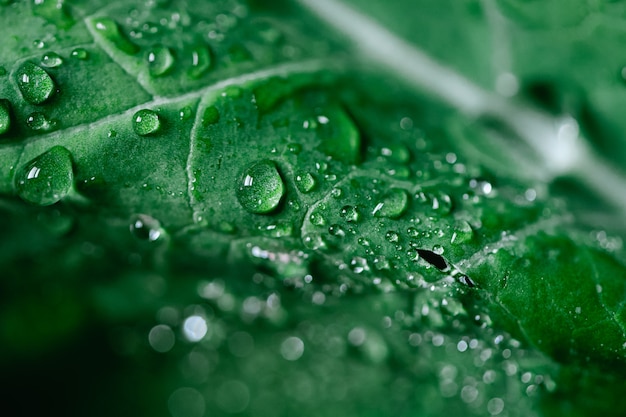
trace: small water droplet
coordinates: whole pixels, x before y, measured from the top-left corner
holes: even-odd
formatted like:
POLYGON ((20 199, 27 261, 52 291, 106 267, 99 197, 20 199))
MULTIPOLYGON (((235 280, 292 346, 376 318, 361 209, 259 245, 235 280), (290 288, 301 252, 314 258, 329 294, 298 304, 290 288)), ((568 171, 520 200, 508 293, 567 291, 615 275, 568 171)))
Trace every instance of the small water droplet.
POLYGON ((35 112, 30 114, 27 118, 26 123, 32 130, 36 131, 40 131, 44 132, 52 129, 56 126, 56 122, 47 118, 47 116, 40 112, 35 112))
POLYGON ((473 236, 473 230, 470 224, 466 221, 458 221, 455 226, 454 231, 451 238, 451 243, 456 244, 460 244, 465 243, 471 240, 473 236))
POLYGON ((70 152, 66 148, 59 146, 55 146, 48 151, 42 154, 31 161, 22 168, 16 177, 15 184, 17 194, 24 200, 38 205, 45 206, 53 204, 59 201, 69 193, 72 187, 74 178, 71 156, 70 152))
POLYGON ((16 81, 22 95, 25 100, 32 104, 39 104, 43 103, 52 97, 56 90, 56 87, 54 82, 48 73, 40 67, 30 62, 26 62, 16 71, 16 81))
POLYGON ((276 165, 271 160, 262 160, 247 168, 244 172, 237 191, 237 197, 243 208, 252 213, 259 214, 266 214, 275 210, 279 205, 285 194, 285 186, 281 176, 278 171, 276 165))
POLYGON ((387 159, 392 162, 403 164, 410 162, 410 153, 408 149, 405 145, 401 144, 394 144, 387 146, 383 147, 380 151, 381 155, 387 159))
POLYGON ((295 181, 297 188, 303 193, 308 193, 312 191, 315 187, 316 183, 315 178, 310 173, 306 172, 303 172, 296 174, 295 181))
POLYGON ((444 249, 443 246, 439 245, 434 245, 433 248, 433 252, 438 255, 442 255, 444 253, 444 249))
POLYGON ((190 107, 192 106, 186 106, 181 109, 180 108, 179 114, 180 120, 183 121, 189 120, 193 115, 193 109, 190 107))
POLYGON ((149 50, 146 55, 146 59, 148 63, 149 74, 157 78, 166 74, 173 68, 175 60, 170 48, 160 45, 158 45, 149 50))
POLYGON ((133 116, 133 128, 136 134, 143 136, 151 135, 156 133, 160 130, 161 126, 161 122, 160 118, 157 113, 151 110, 147 109, 143 109, 136 112, 133 116))
POLYGON ((355 223, 359 221, 360 219, 360 214, 356 206, 347 205, 343 207, 342 208, 340 212, 340 216, 346 220, 347 222, 351 222, 355 223))
POLYGON ((4 134, 10 130, 11 126, 11 106, 9 101, 5 99, 0 99, 0 135, 4 134))
POLYGON ((401 216, 406 210, 408 206, 408 195, 405 190, 397 188, 391 189, 375 207, 372 214, 378 217, 397 218, 401 216))
POLYGON ((407 229, 407 233, 409 237, 413 237, 414 238, 419 237, 419 232, 416 228, 412 227, 410 227, 407 229))
POLYGON ((202 77, 211 67, 212 63, 211 53, 208 46, 204 45, 199 45, 194 47, 191 51, 191 65, 187 72, 188 76, 193 79, 197 79, 202 77))
POLYGON ((318 209, 317 209, 312 212, 311 213, 309 217, 310 221, 313 225, 320 226, 324 226, 326 223, 326 219, 318 209))
POLYGON ((393 243, 397 243, 399 240, 399 236, 397 232, 393 231, 389 231, 385 234, 385 238, 388 242, 393 243))
POLYGON ((133 219, 130 226, 130 230, 132 234, 141 240, 152 242, 159 240, 163 236, 164 232, 159 221, 150 216, 144 214, 140 214, 133 219))
POLYGON ((208 106, 204 111, 202 115, 202 124, 205 128, 206 127, 210 125, 218 123, 220 119, 220 115, 219 111, 216 106, 208 106))
POLYGON ((63 60, 60 55, 54 52, 50 52, 42 56, 41 63, 41 65, 48 68, 54 68, 58 67, 63 64, 63 60))
POLYGON ((93 19, 93 26, 95 33, 102 37, 104 39, 109 42, 119 50, 129 55, 133 55, 139 52, 139 47, 128 39, 121 31, 119 25, 113 19, 106 17, 93 19))
POLYGON ((360 274, 365 271, 369 271, 370 269, 368 263, 366 259, 361 257, 355 257, 351 259, 350 264, 350 269, 357 274, 360 274))
POLYGON ((329 227, 329 233, 333 236, 340 237, 344 237, 346 234, 345 230, 339 225, 338 224, 334 224, 329 227))
POLYGON ((88 51, 83 48, 76 48, 71 52, 70 56, 75 59, 84 60, 88 59, 88 51))
POLYGON ((300 338, 296 337, 289 337, 285 339, 281 345, 280 351, 283 358, 289 361, 295 361, 299 359, 303 355, 304 351, 304 343, 300 338))

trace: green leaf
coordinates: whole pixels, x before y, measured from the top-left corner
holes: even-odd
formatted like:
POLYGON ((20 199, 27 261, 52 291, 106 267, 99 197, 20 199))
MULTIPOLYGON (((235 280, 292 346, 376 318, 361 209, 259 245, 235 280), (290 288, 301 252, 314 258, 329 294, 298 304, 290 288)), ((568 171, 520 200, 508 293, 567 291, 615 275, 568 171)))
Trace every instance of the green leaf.
POLYGON ((63 410, 71 415, 251 415, 358 416, 521 415, 622 415, 626 358, 624 232, 611 216, 594 222, 591 213, 626 213, 623 172, 614 166, 626 157, 620 133, 620 57, 600 51, 621 45, 620 4, 613 2, 545 2, 454 0, 409 2, 302 0, 297 2, 181 1, 86 2, 82 1, 2 2, 5 42, 0 51, 5 81, 0 87, 0 267, 0 362, 10 401, 21 404, 35 392, 47 401, 27 405, 29 414, 63 410))

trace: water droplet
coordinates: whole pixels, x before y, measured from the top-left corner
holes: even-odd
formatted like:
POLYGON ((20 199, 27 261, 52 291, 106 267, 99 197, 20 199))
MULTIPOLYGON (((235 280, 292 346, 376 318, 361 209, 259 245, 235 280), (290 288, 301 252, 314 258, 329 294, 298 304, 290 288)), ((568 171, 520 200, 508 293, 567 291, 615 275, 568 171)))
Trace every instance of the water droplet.
POLYGON ((296 175, 295 180, 296 185, 302 193, 308 193, 312 191, 315 187, 316 183, 315 178, 310 173, 306 172, 301 172, 296 175))
POLYGON ((157 77, 165 75, 170 71, 174 64, 175 59, 170 49, 162 45, 158 45, 149 50, 146 56, 150 75, 157 77))
POLYGON ((218 123, 220 119, 220 115, 219 111, 216 106, 208 106, 204 111, 202 117, 202 124, 205 128, 206 127, 210 125, 218 123))
POLYGON ((84 60, 88 59, 88 51, 83 48, 76 48, 71 52, 70 56, 75 59, 84 60))
POLYGON ((11 109, 10 102, 5 99, 0 99, 0 135, 4 134, 10 130, 11 126, 11 109))
POLYGON ((347 205, 342 208, 340 212, 340 216, 346 220, 348 222, 352 222, 357 223, 360 219, 360 214, 356 206, 353 206, 347 205))
POLYGON ((470 224, 466 221, 460 221, 456 223, 451 239, 451 243, 456 244, 460 244, 465 243, 471 240, 473 236, 473 230, 470 224))
POLYGON ((40 104, 46 101, 55 93, 56 87, 54 82, 48 73, 40 67, 30 62, 26 62, 16 71, 16 76, 17 84, 24 99, 32 104, 40 104))
POLYGON ((41 65, 44 66, 48 68, 54 68, 59 67, 63 62, 63 58, 62 60, 61 56, 54 52, 49 52, 42 57, 41 61, 41 65))
POLYGON ((140 214, 135 217, 131 223, 130 230, 135 236, 141 240, 152 242, 156 241, 161 238, 164 233, 159 221, 148 215, 140 214))
POLYGON ((136 133, 141 136, 145 136, 154 134, 158 132, 161 126, 160 118, 157 113, 151 110, 147 109, 143 109, 136 112, 133 117, 133 128, 136 133))
POLYGON ((433 248, 433 252, 438 255, 442 255, 444 253, 444 249, 443 246, 439 245, 434 245, 433 248))
POLYGON ((407 233, 409 236, 414 238, 419 237, 419 232, 416 228, 412 227, 410 227, 407 229, 407 233))
POLYGON ((112 44, 119 50, 129 55, 134 55, 139 51, 139 47, 133 43, 121 32, 118 24, 113 19, 106 17, 93 19, 93 27, 96 33, 104 39, 112 44))
POLYGON ((329 233, 333 236, 339 237, 343 237, 346 235, 345 231, 341 226, 337 224, 334 224, 329 227, 329 233))
POLYGON ((56 126, 56 122, 47 118, 43 113, 39 112, 35 112, 30 114, 27 118, 26 123, 32 130, 36 131, 40 131, 44 132, 52 129, 56 126))
POLYGON ((310 222, 314 225, 319 226, 323 226, 326 224, 326 220, 322 214, 319 210, 320 209, 314 209, 316 210, 312 211, 309 217, 310 222))
POLYGON ((201 45, 193 48, 191 52, 191 66, 188 70, 187 73, 190 78, 196 79, 200 78, 210 69, 212 62, 211 53, 208 46, 201 45))
POLYGON ((378 217, 397 218, 405 212, 408 206, 408 195, 405 190, 397 188, 393 188, 384 196, 382 201, 377 204, 373 210, 372 214, 378 217))
POLYGON ((265 214, 274 211, 279 205, 285 193, 285 186, 274 162, 268 160, 264 160, 254 164, 244 171, 237 193, 237 197, 243 208, 252 213, 265 214))
POLYGON ((183 121, 189 120, 193 115, 193 109, 190 107, 192 106, 186 106, 181 109, 180 108, 179 114, 180 120, 183 121))
POLYGON ((380 151, 381 155, 388 159, 389 161, 402 164, 409 162, 410 158, 410 153, 408 149, 405 145, 401 144, 396 144, 383 147, 380 151))
POLYGON ((388 242, 393 243, 397 243, 399 240, 399 234, 394 231, 389 231, 385 234, 385 238, 388 242))
POLYGON ((24 166, 16 177, 15 185, 17 194, 24 200, 39 205, 44 206, 53 204, 59 201, 69 193, 72 187, 74 177, 70 152, 66 148, 59 146, 55 146, 48 151, 40 155, 24 166))
POLYGON ((318 123, 319 119, 311 125, 317 125, 319 134, 322 140, 321 147, 323 152, 335 160, 348 164, 358 164, 361 159, 361 136, 354 122, 343 109, 337 107, 332 113, 332 120, 324 116, 323 123, 318 123))

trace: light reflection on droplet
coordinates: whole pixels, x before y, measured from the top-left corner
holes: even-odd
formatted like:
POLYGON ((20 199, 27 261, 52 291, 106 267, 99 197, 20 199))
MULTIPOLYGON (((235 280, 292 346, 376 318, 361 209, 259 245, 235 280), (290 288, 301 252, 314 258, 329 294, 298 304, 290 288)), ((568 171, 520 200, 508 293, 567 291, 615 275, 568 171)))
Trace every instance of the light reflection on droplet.
POLYGON ((166 325, 161 324, 153 327, 150 331, 148 337, 149 342, 152 348, 156 351, 160 353, 165 353, 172 349, 175 343, 175 337, 174 333, 170 327, 166 325))
POLYGON ((284 359, 291 361, 295 361, 299 359, 303 355, 304 349, 304 343, 300 338, 296 337, 289 337, 283 341, 280 348, 280 352, 284 359))
POLYGON ((168 399, 168 408, 172 417, 200 417, 204 415, 205 409, 205 400, 201 393, 192 388, 186 387, 182 387, 173 392, 168 399))
POLYGON ((183 331, 185 336, 189 341, 193 342, 197 342, 204 338, 207 333, 208 329, 207 323, 205 319, 200 316, 195 315, 187 318, 183 325, 183 331))

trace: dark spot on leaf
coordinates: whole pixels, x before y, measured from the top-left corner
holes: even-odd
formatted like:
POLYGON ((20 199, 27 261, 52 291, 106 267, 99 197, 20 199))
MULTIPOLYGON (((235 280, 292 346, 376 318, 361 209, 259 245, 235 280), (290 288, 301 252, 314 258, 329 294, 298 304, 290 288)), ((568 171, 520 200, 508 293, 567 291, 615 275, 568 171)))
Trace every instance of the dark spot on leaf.
POLYGON ((434 266, 440 270, 446 270, 449 266, 445 259, 441 256, 429 250, 417 249, 419 256, 427 262, 434 266))

